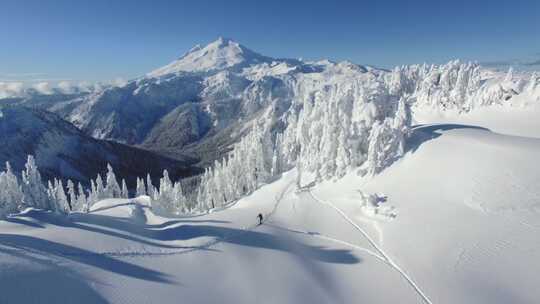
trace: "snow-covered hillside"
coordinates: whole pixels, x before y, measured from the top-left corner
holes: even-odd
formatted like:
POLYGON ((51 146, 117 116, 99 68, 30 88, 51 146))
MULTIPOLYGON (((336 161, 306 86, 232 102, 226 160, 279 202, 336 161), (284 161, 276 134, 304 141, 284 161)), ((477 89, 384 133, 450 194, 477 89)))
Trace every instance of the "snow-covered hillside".
POLYGON ((200 216, 169 219, 156 216, 150 211, 148 198, 101 201, 87 214, 72 214, 66 218, 42 211, 29 210, 0 223, 0 280, 5 288, 0 296, 2 302, 38 303, 44 298, 57 303, 135 303, 184 301, 191 303, 300 303, 535 303, 540 296, 535 284, 538 280, 537 262, 540 256, 537 234, 540 223, 537 215, 540 202, 540 169, 536 160, 540 152, 540 140, 497 134, 480 127, 442 124, 415 127, 404 157, 375 177, 360 177, 352 173, 337 181, 325 181, 311 188, 309 176, 302 181, 303 191, 296 191, 296 171, 291 171, 224 210, 200 216), (378 192, 378 201, 366 205, 366 196, 378 192), (257 213, 263 213, 266 222, 257 227, 257 213), (57 284, 67 287, 59 296, 57 284), (391 217, 383 210, 393 210, 391 217))

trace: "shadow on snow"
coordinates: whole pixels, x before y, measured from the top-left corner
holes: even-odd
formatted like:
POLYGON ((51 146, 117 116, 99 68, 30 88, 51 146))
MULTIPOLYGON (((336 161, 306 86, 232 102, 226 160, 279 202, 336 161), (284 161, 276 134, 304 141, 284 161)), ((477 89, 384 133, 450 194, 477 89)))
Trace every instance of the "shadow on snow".
MULTIPOLYGON (((111 236, 162 248, 196 250, 209 250, 210 245, 194 246, 184 246, 168 244, 165 242, 174 241, 186 241, 202 237, 209 237, 214 238, 216 242, 223 242, 243 246, 287 252, 303 258, 313 259, 329 263, 350 264, 359 263, 360 259, 352 254, 350 250, 334 249, 308 245, 293 238, 282 235, 278 236, 270 233, 204 224, 204 222, 213 223, 228 223, 224 221, 186 220, 173 220, 160 225, 152 225, 134 222, 129 219, 95 214, 73 214, 68 217, 60 216, 53 213, 36 210, 25 213, 25 217, 30 218, 39 222, 62 227, 79 229, 111 236)), ((58 253, 64 252, 58 243, 54 252, 58 253)), ((62 248, 67 249, 74 249, 77 254, 76 248, 62 248)), ((1 238, 0 244, 5 242, 1 238)), ((39 247, 45 250, 46 246, 39 247)))
POLYGON ((29 253, 33 255, 42 255, 46 257, 59 257, 105 270, 130 277, 151 281, 165 283, 173 283, 165 274, 133 264, 118 260, 108 256, 72 246, 28 236, 8 234, 0 234, 0 252, 15 255, 25 254, 29 253))
POLYGON ((2 286, 2 291, 0 294, 0 303, 41 303, 45 300, 49 303, 54 303, 105 304, 109 302, 92 287, 88 280, 68 267, 60 265, 47 258, 37 256, 28 252, 21 252, 21 250, 0 246, 0 254, 9 255, 15 266, 10 266, 9 271, 5 272, 0 272, 0 286, 2 286), (61 286, 63 290, 68 292, 58 292, 58 286, 61 286), (18 260, 26 260, 26 262, 20 264, 16 262, 18 260), (29 268, 29 264, 34 266, 29 268))
POLYGON ((422 144, 426 142, 437 138, 441 136, 443 132, 452 130, 461 129, 475 129, 479 130, 490 131, 489 129, 477 126, 458 124, 428 124, 424 125, 417 125, 412 127, 412 132, 407 140, 406 145, 406 151, 410 151, 414 153, 422 144))

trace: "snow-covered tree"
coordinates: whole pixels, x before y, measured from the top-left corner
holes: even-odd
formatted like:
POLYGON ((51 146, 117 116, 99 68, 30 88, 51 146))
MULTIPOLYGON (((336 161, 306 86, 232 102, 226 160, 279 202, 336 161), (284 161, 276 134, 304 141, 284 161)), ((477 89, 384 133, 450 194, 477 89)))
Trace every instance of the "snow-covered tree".
POLYGON ((90 186, 90 191, 88 196, 86 204, 87 204, 87 208, 85 208, 85 211, 88 211, 91 206, 97 202, 103 199, 107 198, 105 191, 105 189, 102 178, 100 174, 98 174, 95 180, 91 180, 90 182, 91 188, 90 186))
MULTIPOLYGON (((404 152, 404 142, 410 123, 409 97, 398 98, 415 89, 414 82, 408 78, 406 69, 395 69, 391 84, 394 88, 389 88, 385 79, 373 74, 367 73, 360 76, 345 66, 342 71, 326 78, 311 78, 306 76, 295 83, 293 105, 279 118, 285 127, 278 132, 273 128, 276 117, 271 111, 261 116, 259 120, 253 121, 252 128, 233 148, 232 152, 206 170, 200 178, 200 183, 197 191, 198 209, 203 210, 221 206, 253 191, 280 173, 293 167, 297 168, 299 186, 303 175, 310 176, 311 172, 316 181, 331 178, 339 178, 354 168, 362 167, 364 172, 373 174, 383 169, 404 152)), ((458 70, 446 76, 444 86, 453 89, 454 76, 464 83, 468 77, 466 72, 461 77, 458 70)))
POLYGON ((437 110, 456 110, 466 112, 477 107, 495 104, 502 104, 513 94, 521 92, 525 83, 523 77, 515 78, 515 71, 511 68, 504 74, 493 72, 482 68, 479 64, 469 62, 465 63, 455 60, 442 65, 413 65, 396 68, 392 73, 386 74, 383 78, 390 93, 399 96, 410 95, 413 106, 420 108, 433 108, 437 110))
POLYGON ((8 214, 12 213, 17 212, 22 204, 24 199, 24 195, 15 175, 14 174, 8 161, 6 164, 6 170, 0 173, 0 219, 5 218, 8 214))
POLYGON ((49 181, 48 184, 48 191, 47 189, 48 194, 52 207, 51 209, 55 212, 59 214, 67 214, 70 210, 68 200, 62 182, 55 178, 53 182, 49 181))
POLYGON ((77 197, 74 183, 70 180, 68 180, 67 185, 67 189, 68 191, 67 196, 68 194, 68 199, 69 209, 71 210, 75 209, 73 208, 76 203, 77 199, 77 197))
POLYGON ((160 180, 159 189, 155 190, 153 196, 151 196, 152 201, 151 204, 153 212, 160 215, 178 215, 183 213, 187 210, 186 203, 186 199, 181 186, 180 182, 173 183, 170 178, 167 170, 163 170, 163 176, 160 180))
POLYGON ((112 167, 110 164, 107 164, 107 168, 106 181, 104 192, 105 198, 118 198, 122 197, 122 191, 119 185, 112 167))
POLYGON ((96 201, 99 200, 106 198, 107 198, 107 194, 105 190, 105 186, 103 182, 103 180, 100 174, 98 174, 95 181, 95 197, 96 201))
POLYGON ((121 194, 121 196, 120 197, 125 199, 129 198, 129 191, 128 191, 126 183, 124 179, 122 179, 121 194))
POLYGON ((72 205, 72 209, 73 211, 84 212, 88 212, 88 207, 87 198, 85 192, 81 183, 78 183, 78 195, 74 205, 73 203, 72 205))
POLYGON ((155 193, 156 190, 155 187, 152 182, 150 174, 147 174, 146 181, 147 191, 147 195, 151 197, 153 197, 155 193))
POLYGON ((142 178, 137 178, 136 191, 136 197, 147 195, 146 188, 144 182, 142 178))
POLYGON ((34 157, 32 155, 28 155, 26 164, 25 165, 25 169, 22 173, 22 190, 24 194, 24 205, 30 207, 40 208, 45 209, 49 209, 54 207, 50 205, 49 198, 47 194, 47 190, 44 184, 35 161, 34 157))

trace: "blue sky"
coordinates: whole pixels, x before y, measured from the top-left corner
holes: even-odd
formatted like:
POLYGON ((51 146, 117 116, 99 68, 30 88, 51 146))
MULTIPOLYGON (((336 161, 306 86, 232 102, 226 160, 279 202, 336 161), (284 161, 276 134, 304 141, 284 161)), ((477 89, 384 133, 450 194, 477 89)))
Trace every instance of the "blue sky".
POLYGON ((540 0, 486 1, 435 1, 254 1, 137 1, 100 1, 52 0, 48 1, 0 0, 0 81, 17 80, 29 81, 70 79, 74 81, 87 80, 91 81, 110 80, 119 77, 127 79, 141 75, 176 58, 196 44, 205 44, 221 36, 229 37, 256 51, 269 56, 313 59, 328 58, 384 67, 421 62, 438 63, 457 58, 497 64, 509 62, 530 62, 540 59, 540 0))

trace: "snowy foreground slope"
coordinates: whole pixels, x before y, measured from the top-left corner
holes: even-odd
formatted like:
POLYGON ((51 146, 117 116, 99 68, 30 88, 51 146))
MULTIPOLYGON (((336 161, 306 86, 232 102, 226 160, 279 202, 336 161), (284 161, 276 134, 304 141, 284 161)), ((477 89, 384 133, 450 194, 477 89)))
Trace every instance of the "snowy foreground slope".
POLYGON ((366 192, 383 192, 388 198, 387 204, 394 206, 398 211, 397 217, 391 222, 378 224, 367 228, 370 234, 378 237, 379 244, 396 257, 396 262, 409 272, 433 303, 537 303, 540 298, 540 293, 537 288, 540 251, 538 237, 540 226, 540 166, 537 159, 540 154, 540 139, 501 135, 482 128, 462 125, 443 124, 417 127, 410 147, 411 151, 401 160, 372 180, 358 181, 354 176, 348 176, 337 184, 329 183, 314 191, 321 199, 331 201, 352 217, 356 214, 361 221, 360 211, 354 203, 355 189, 359 188, 366 192))
POLYGON ((53 302, 122 303, 176 302, 195 303, 248 303, 353 302, 361 298, 374 302, 400 299, 415 302, 419 300, 411 286, 381 258, 367 242, 356 234, 355 229, 326 207, 318 203, 307 193, 294 194, 293 174, 288 174, 277 182, 262 188, 252 196, 239 202, 232 208, 204 216, 170 220, 154 217, 144 206, 144 200, 128 201, 104 201, 94 206, 95 211, 89 214, 73 215, 67 220, 40 211, 31 211, 2 224, 0 240, 2 256, 2 289, 1 302, 39 302, 43 299, 53 302), (265 225, 254 227, 256 212, 262 212, 269 217, 265 225), (383 282, 394 288, 393 294, 383 293, 377 288, 383 282), (67 292, 58 293, 59 285, 67 292))
MULTIPOLYGON (((228 208, 202 216, 171 219, 157 217, 148 209, 145 197, 132 200, 108 200, 97 203, 90 214, 72 214, 67 218, 32 209, 0 223, 0 303, 215 303, 538 303, 540 292, 536 286, 540 278, 539 212, 540 208, 540 138, 504 135, 479 127, 448 123, 438 125, 428 124, 414 127, 405 156, 373 178, 357 176, 354 172, 336 181, 325 181, 312 188, 295 191, 295 170, 291 171, 228 208), (377 193, 387 199, 378 206, 363 205, 363 194, 377 193), (256 226, 256 216, 260 211, 267 218, 263 226, 256 226)), ((502 125, 497 132, 508 133, 502 125)))
POLYGON ((540 117, 540 91, 534 91, 528 90, 531 92, 515 96, 503 103, 477 107, 469 111, 464 112, 454 109, 442 110, 436 107, 416 107, 413 111, 414 120, 419 124, 428 123, 452 123, 481 126, 496 132, 510 135, 540 138, 540 122, 538 118, 540 117))

